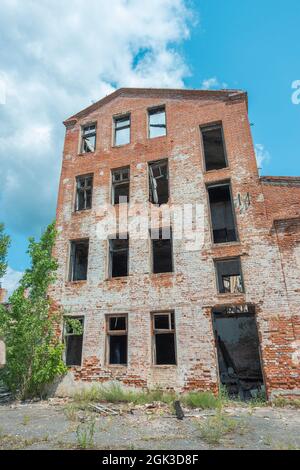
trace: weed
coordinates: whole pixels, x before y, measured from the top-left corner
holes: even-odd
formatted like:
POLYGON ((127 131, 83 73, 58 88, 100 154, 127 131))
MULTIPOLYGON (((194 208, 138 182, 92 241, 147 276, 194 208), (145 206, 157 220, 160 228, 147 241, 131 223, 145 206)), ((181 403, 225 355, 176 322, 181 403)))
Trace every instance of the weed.
POLYGON ((220 412, 218 412, 215 416, 208 418, 205 422, 200 425, 200 435, 203 440, 210 444, 219 444, 221 439, 225 436, 234 432, 238 428, 239 424, 237 421, 230 418, 220 412))
POLYGON ((81 449, 90 449, 94 447, 95 422, 95 420, 94 420, 89 421, 89 422, 81 424, 77 427, 76 433, 77 439, 77 447, 81 449))
POLYGON ((210 392, 190 392, 187 394, 182 396, 182 402, 187 406, 191 408, 210 409, 216 409, 221 408, 222 404, 220 398, 215 396, 210 392))
POLYGON ((300 409, 300 399, 289 399, 282 397, 277 397, 272 401, 273 406, 282 408, 285 407, 290 407, 298 409, 300 409))
POLYGON ((25 426, 29 424, 30 420, 30 416, 28 415, 24 415, 22 420, 22 424, 25 426))

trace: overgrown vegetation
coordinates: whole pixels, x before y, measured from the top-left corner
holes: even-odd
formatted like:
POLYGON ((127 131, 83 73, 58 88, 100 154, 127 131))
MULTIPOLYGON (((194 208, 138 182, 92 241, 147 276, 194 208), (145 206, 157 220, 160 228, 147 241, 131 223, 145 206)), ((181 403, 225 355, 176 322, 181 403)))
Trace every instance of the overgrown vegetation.
POLYGON ((85 423, 81 423, 77 428, 76 432, 77 442, 77 447, 81 449, 92 449, 94 446, 95 423, 95 421, 93 418, 92 420, 85 423))
POLYGON ((176 394, 172 392, 166 392, 160 389, 156 389, 147 391, 142 391, 130 390, 123 388, 117 383, 114 383, 108 386, 98 385, 100 386, 94 385, 88 389, 77 392, 74 396, 74 401, 81 405, 87 402, 99 402, 122 403, 145 404, 156 402, 160 402, 170 404, 176 399, 176 394))
POLYGON ((220 412, 218 412, 215 416, 209 417, 205 422, 200 425, 200 435, 203 440, 212 445, 219 444, 222 438, 229 434, 235 432, 239 426, 239 423, 235 420, 231 418, 220 412))
POLYGON ((222 408, 222 401, 220 397, 217 397, 210 392, 190 392, 181 397, 183 404, 191 408, 210 409, 222 408))
POLYGON ((300 409, 300 399, 288 399, 284 397, 277 397, 273 400, 272 404, 276 407, 283 408, 288 406, 293 408, 300 409))
POLYGON ((6 234, 5 233, 5 228, 3 223, 0 223, 0 280, 5 275, 7 268, 7 252, 10 245, 10 237, 6 234))
POLYGON ((62 359, 63 346, 55 333, 55 327, 61 320, 61 314, 51 311, 51 305, 48 295, 48 288, 54 280, 57 267, 57 263, 52 254, 56 234, 55 223, 51 223, 45 231, 38 242, 30 237, 28 252, 31 258, 31 268, 26 271, 21 280, 19 286, 9 299, 10 305, 9 310, 0 305, 0 333, 4 338, 6 345, 7 365, 1 372, 0 377, 7 387, 18 397, 25 398, 36 396, 43 396, 47 385, 66 372, 66 368, 62 359))

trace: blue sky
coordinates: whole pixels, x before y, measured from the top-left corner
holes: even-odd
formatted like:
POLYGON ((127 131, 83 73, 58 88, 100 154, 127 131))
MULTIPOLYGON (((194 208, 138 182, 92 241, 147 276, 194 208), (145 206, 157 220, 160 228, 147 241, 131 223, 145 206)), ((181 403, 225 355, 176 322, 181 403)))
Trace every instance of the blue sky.
POLYGON ((84 0, 72 0, 72 8, 58 0, 1 0, 0 37, 0 172, 1 179, 0 198, 0 221, 4 222, 13 241, 9 254, 9 271, 4 283, 10 290, 28 263, 26 252, 28 235, 38 236, 54 216, 64 134, 63 119, 121 86, 131 86, 205 88, 238 88, 249 92, 249 116, 262 174, 277 175, 300 175, 299 129, 300 119, 300 106, 292 103, 292 83, 300 78, 299 41, 300 3, 296 0, 281 2, 251 0, 201 0, 197 1, 169 0, 90 0, 88 10, 84 0))

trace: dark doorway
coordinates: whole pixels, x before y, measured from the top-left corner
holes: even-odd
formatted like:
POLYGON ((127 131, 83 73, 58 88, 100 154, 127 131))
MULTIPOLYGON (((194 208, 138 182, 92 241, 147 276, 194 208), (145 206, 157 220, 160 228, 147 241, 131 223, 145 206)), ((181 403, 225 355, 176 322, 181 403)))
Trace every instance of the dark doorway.
POLYGON ((252 306, 245 305, 239 306, 217 308, 213 309, 213 325, 215 337, 218 359, 220 379, 221 384, 227 388, 229 396, 234 397, 238 397, 242 400, 248 400, 254 398, 263 396, 265 392, 260 356, 259 340, 255 316, 255 308, 252 306))

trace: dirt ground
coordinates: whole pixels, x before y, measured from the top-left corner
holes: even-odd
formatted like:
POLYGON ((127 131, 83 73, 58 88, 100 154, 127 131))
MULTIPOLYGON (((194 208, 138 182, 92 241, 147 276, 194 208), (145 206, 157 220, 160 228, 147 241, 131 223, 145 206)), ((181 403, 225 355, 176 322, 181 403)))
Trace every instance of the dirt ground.
POLYGON ((233 406, 225 408, 220 412, 213 410, 185 410, 186 417, 181 421, 176 419, 167 405, 145 405, 141 406, 119 405, 107 405, 118 414, 100 414, 89 409, 82 410, 74 409, 72 404, 53 399, 44 402, 4 405, 0 406, 0 449, 64 449, 93 448, 105 450, 193 450, 216 449, 266 449, 289 450, 300 449, 300 410, 288 408, 233 406))

